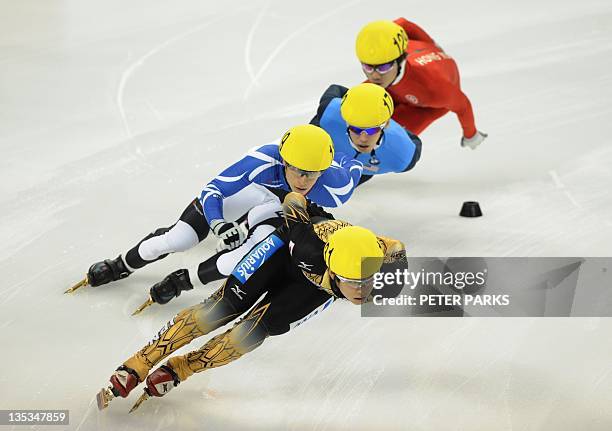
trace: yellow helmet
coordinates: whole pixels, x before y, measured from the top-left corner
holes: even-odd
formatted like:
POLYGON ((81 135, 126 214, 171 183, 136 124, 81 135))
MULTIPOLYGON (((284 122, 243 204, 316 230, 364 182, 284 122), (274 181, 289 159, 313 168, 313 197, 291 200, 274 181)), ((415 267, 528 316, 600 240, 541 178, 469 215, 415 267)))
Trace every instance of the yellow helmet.
POLYGON ((400 26, 392 21, 375 21, 364 26, 358 34, 356 41, 356 53, 360 62, 373 65, 377 65, 391 62, 399 57, 405 52, 408 42, 408 37, 404 29, 400 26))
POLYGON ((355 280, 364 279, 370 277, 375 273, 379 271, 382 264, 384 255, 377 238, 370 230, 357 226, 346 226, 333 233, 330 237, 324 249, 324 256, 326 264, 330 271, 342 277, 355 280))
POLYGON ((334 157, 334 150, 332 138, 326 131, 319 127, 309 124, 293 127, 283 135, 280 142, 279 151, 282 158, 289 164, 301 170, 308 171, 322 171, 330 167, 334 157))
POLYGON ((363 83, 349 89, 342 99, 341 106, 341 114, 343 118, 349 125, 364 128, 380 126, 386 123, 392 116, 394 109, 393 101, 390 95, 383 87, 370 83, 363 83))

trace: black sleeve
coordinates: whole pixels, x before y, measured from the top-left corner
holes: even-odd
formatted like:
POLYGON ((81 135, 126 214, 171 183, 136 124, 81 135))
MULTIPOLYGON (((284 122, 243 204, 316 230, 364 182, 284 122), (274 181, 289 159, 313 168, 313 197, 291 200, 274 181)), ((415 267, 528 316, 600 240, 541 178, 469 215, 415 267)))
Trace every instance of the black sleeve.
POLYGON ((304 197, 297 193, 289 193, 283 202, 283 211, 285 222, 277 231, 283 240, 288 246, 290 255, 296 266, 312 274, 323 274, 325 270, 325 264, 323 258, 323 253, 324 243, 317 235, 314 229, 309 211, 313 208, 304 197))
POLYGON ((362 175, 360 178, 359 182, 358 182, 357 186, 359 186, 368 181, 372 179, 373 175, 362 175))
POLYGON ((405 129, 410 138, 415 145, 415 151, 413 157, 411 161, 403 171, 404 172, 411 170, 416 164, 419 160, 421 155, 422 143, 418 136, 407 129, 405 129))
POLYGON ((289 246, 291 258, 294 264, 298 267, 312 274, 320 275, 324 274, 327 268, 324 261, 323 252, 325 244, 316 234, 312 225, 307 225, 303 224, 292 227, 289 233, 289 246))
POLYGON ((323 94, 320 99, 319 104, 316 116, 309 123, 320 127, 320 121, 323 114, 325 110, 331 101, 336 98, 341 98, 345 95, 348 90, 348 88, 335 84, 331 84, 328 88, 323 94))
POLYGON ((330 213, 324 210, 324 208, 320 206, 309 200, 307 200, 308 205, 307 206, 307 210, 308 214, 311 218, 317 217, 324 218, 330 220, 335 220, 334 216, 330 213))
POLYGON ((297 266, 313 274, 324 274, 326 268, 323 256, 324 243, 316 234, 311 223, 292 223, 291 226, 284 224, 276 229, 276 233, 287 245, 292 262, 297 266))

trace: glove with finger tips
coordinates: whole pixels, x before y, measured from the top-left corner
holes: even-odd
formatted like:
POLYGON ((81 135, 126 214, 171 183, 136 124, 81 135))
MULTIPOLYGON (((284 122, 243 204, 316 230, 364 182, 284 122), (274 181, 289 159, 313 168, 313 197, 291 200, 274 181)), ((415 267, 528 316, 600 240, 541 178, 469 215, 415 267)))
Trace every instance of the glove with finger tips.
POLYGON ((237 222, 227 222, 223 220, 214 220, 210 225, 211 229, 215 235, 225 243, 225 245, 232 249, 236 248, 244 242, 246 238, 246 234, 237 222))

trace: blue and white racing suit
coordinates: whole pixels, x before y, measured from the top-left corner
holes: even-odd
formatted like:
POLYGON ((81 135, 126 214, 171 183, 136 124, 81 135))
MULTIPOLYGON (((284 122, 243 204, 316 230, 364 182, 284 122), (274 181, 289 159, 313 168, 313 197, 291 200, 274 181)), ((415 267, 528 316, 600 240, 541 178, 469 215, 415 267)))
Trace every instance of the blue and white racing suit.
MULTIPOLYGON (((241 159, 223 171, 205 186, 199 198, 194 199, 187 207, 174 225, 154 231, 129 250, 125 255, 124 260, 130 270, 140 268, 171 253, 185 251, 195 246, 208 235, 210 223, 214 220, 234 220, 249 212, 254 207, 261 206, 249 219, 249 225, 253 226, 267 219, 277 218, 281 201, 290 189, 284 174, 284 166, 280 155, 278 142, 253 148, 241 159)), ((331 208, 341 206, 350 198, 361 177, 363 166, 361 162, 336 151, 332 165, 322 173, 306 196, 311 201, 321 206, 331 208)))

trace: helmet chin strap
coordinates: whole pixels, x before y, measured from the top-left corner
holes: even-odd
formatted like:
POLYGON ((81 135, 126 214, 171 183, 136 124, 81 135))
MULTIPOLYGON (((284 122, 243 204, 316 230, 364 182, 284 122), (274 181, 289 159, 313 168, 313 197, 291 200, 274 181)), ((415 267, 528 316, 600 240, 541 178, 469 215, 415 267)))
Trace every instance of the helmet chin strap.
POLYGON ((405 73, 406 67, 406 57, 404 57, 404 58, 401 62, 397 62, 398 66, 398 72, 397 76, 394 80, 389 86, 390 87, 398 83, 403 77, 405 73))
POLYGON ((284 165, 282 171, 282 175, 285 182, 289 187, 290 191, 293 192, 293 189, 288 179, 287 178, 286 173, 287 167, 288 166, 284 165))
POLYGON ((336 278, 331 276, 333 273, 328 269, 329 273, 330 272, 329 276, 330 282, 330 286, 333 294, 337 297, 341 299, 346 299, 345 295, 343 294, 337 285, 336 280, 336 278))

